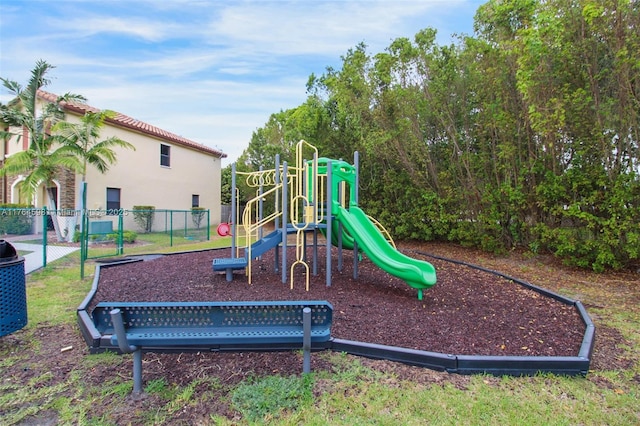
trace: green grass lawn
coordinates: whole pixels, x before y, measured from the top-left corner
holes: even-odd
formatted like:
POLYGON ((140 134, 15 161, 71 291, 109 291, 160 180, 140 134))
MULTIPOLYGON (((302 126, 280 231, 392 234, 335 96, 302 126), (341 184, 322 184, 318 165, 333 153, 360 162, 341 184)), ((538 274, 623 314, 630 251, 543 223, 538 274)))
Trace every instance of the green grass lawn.
MULTIPOLYGON (((214 406, 208 393, 202 390, 225 386, 206 377, 195 377, 181 386, 162 380, 147 382, 145 390, 154 398, 140 401, 131 400, 131 377, 117 377, 96 389, 85 384, 81 377, 97 365, 114 366, 132 362, 130 358, 106 354, 85 356, 62 381, 51 381, 51 372, 22 381, 19 376, 9 377, 2 370, 27 362, 28 354, 15 352, 11 345, 0 344, 0 425, 39 424, 32 420, 55 416, 58 424, 81 425, 118 425, 119 413, 134 409, 140 425, 175 424, 172 420, 180 410, 198 409, 206 414, 199 424, 359 425, 640 425, 640 305, 624 302, 638 299, 639 288, 631 286, 625 287, 630 294, 608 294, 593 295, 593 286, 577 282, 567 292, 581 297, 598 326, 605 325, 618 331, 627 343, 619 345, 622 356, 629 360, 628 367, 592 371, 585 377, 562 377, 548 374, 530 377, 461 376, 415 369, 415 375, 426 374, 434 377, 428 381, 398 377, 391 369, 376 367, 360 358, 332 352, 313 354, 331 365, 332 369, 301 376, 284 376, 249 377, 228 389, 228 402, 241 416, 232 420, 215 414, 208 408, 214 406), (600 303, 601 297, 606 297, 609 303, 600 303)), ((62 325, 75 326, 77 308, 91 287, 95 265, 92 261, 86 264, 86 279, 79 279, 79 253, 76 252, 27 277, 29 325, 14 334, 33 351, 38 351, 43 338, 56 338, 49 335, 49 327, 62 325)), ((209 242, 177 241, 168 250, 162 235, 141 235, 139 239, 147 244, 125 248, 127 254, 195 250, 228 246, 228 238, 215 238, 209 242)))

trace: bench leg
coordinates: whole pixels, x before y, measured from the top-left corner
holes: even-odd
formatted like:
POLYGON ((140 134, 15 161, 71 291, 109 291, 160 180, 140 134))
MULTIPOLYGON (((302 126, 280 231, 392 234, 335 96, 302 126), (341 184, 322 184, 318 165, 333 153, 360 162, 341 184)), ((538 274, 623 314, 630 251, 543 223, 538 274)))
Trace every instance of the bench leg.
POLYGON ((233 280, 233 270, 231 268, 227 268, 226 271, 226 279, 229 283, 230 282, 233 280))
POLYGON ((311 308, 305 307, 303 310, 303 373, 309 373, 311 369, 310 370, 311 348, 311 308))
POLYGON ((133 352, 133 394, 140 394, 142 391, 142 350, 139 349, 133 352))
POLYGON ((118 346, 123 353, 133 353, 133 394, 139 394, 142 392, 142 352, 140 348, 133 345, 129 345, 124 325, 124 322, 121 310, 116 308, 110 311, 110 314, 115 334, 118 340, 118 346))

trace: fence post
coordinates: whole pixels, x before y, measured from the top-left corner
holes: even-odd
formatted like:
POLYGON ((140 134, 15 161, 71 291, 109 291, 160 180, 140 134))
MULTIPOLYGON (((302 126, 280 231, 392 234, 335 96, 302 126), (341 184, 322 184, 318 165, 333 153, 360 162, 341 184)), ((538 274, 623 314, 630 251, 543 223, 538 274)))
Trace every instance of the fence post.
POLYGON ((47 262, 47 233, 48 227, 47 214, 47 210, 46 206, 42 208, 43 216, 42 214, 43 220, 43 242, 42 244, 43 248, 42 253, 43 251, 42 260, 42 266, 46 268, 47 262))
POLYGON ((81 210, 81 227, 79 240, 80 244, 80 278, 84 280, 85 274, 85 261, 86 257, 85 246, 85 235, 88 229, 85 222, 85 209, 81 210))
POLYGON ((211 226, 210 219, 210 209, 207 209, 207 241, 210 241, 211 226))
POLYGON ((80 276, 83 280, 85 276, 85 262, 87 253, 86 252, 87 248, 85 246, 85 238, 88 238, 88 225, 85 221, 86 215, 86 199, 87 185, 86 181, 83 181, 81 187, 82 196, 81 197, 81 205, 80 218, 81 222, 80 229, 80 236, 79 240, 80 244, 80 276))
POLYGON ((118 255, 122 255, 124 251, 123 248, 124 244, 123 239, 123 211, 121 210, 119 211, 118 226, 117 248, 117 251, 118 255))
POLYGON ((170 210, 170 216, 169 214, 170 220, 170 247, 174 246, 173 245, 173 210, 170 210))
POLYGON ((167 222, 168 218, 167 211, 165 208, 164 212, 165 220, 165 226, 164 231, 166 234, 167 230, 167 222))
POLYGON ((89 234, 89 230, 90 216, 87 214, 85 214, 85 225, 83 239, 85 258, 86 261, 88 258, 88 248, 89 234))

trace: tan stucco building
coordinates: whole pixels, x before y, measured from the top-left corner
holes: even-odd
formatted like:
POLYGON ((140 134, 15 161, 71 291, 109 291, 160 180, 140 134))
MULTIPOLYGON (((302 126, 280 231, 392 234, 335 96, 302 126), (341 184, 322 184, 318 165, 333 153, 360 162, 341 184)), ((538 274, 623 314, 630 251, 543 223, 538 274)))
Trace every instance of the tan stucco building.
MULTIPOLYGON (((98 140, 103 140, 114 136, 132 144, 136 149, 113 148, 117 155, 117 161, 104 175, 89 164, 86 177, 87 187, 86 208, 91 210, 130 209, 139 205, 153 206, 157 209, 180 210, 189 210, 193 207, 202 207, 211 211, 211 224, 219 223, 221 204, 221 159, 227 157, 224 153, 119 113, 112 119, 107 119, 98 140)), ((57 209, 75 209, 80 206, 79 191, 81 176, 61 173, 55 182, 57 195, 56 203, 57 209)), ((0 203, 16 203, 21 202, 18 187, 22 176, 6 176, 0 183, 0 203)), ((62 102, 61 106, 66 114, 65 121, 76 124, 87 111, 100 111, 90 105, 62 102)), ((28 135, 24 134, 22 138, 14 137, 4 143, 0 150, 0 160, 28 147, 28 135)), ((40 188, 33 203, 37 208, 47 205, 45 188, 40 188)), ((55 102, 58 96, 44 91, 38 91, 39 102, 55 102)), ((125 229, 132 227, 125 222, 125 229)))

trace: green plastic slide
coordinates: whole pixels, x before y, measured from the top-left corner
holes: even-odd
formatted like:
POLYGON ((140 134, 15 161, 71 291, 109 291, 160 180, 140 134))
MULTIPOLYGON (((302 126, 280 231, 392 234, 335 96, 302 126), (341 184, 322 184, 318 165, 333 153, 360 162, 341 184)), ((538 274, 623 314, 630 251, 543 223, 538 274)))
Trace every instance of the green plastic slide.
POLYGON ((436 282, 436 270, 430 263, 409 257, 401 253, 390 244, 374 224, 360 208, 352 205, 348 210, 334 202, 333 207, 337 209, 336 216, 348 234, 353 237, 362 251, 379 267, 390 274, 402 279, 410 286, 418 290, 418 299, 423 300, 423 290, 432 287, 436 282))
MULTIPOLYGON (((330 165, 332 174, 331 187, 332 192, 331 209, 336 219, 333 223, 332 230, 332 244, 337 245, 340 231, 342 238, 342 247, 349 249, 353 248, 355 240, 359 250, 363 251, 376 265, 388 273, 402 279, 410 286, 418 290, 418 299, 423 300, 423 290, 431 287, 436 284, 436 270, 430 263, 409 257, 401 253, 391 244, 363 211, 357 206, 356 181, 356 167, 342 160, 334 160, 322 157, 317 160, 317 170, 320 175, 328 174, 330 165), (348 183, 349 208, 342 207, 339 197, 342 182, 348 183), (338 226, 342 224, 342 232, 338 226)), ((308 179, 309 193, 311 193, 312 179, 310 173, 308 179)))

